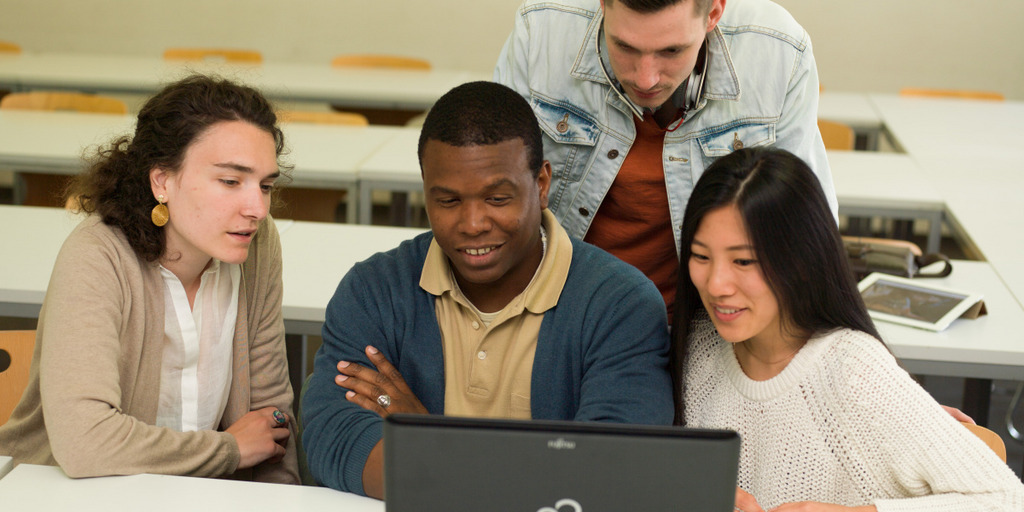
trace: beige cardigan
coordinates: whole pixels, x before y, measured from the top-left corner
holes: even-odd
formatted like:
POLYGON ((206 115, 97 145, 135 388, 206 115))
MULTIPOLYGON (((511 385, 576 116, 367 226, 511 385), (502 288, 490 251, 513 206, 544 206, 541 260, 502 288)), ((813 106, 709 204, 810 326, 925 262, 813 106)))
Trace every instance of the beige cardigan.
MULTIPOLYGON (((164 336, 164 285, 157 264, 139 260, 120 230, 103 224, 96 215, 88 217, 70 234, 57 257, 40 315, 28 387, 8 422, 0 428, 0 454, 11 455, 16 463, 59 464, 70 477, 153 473, 198 476, 228 476, 273 482, 298 483, 294 421, 285 459, 277 464, 263 464, 234 476, 241 455, 233 436, 223 431, 178 432, 154 426, 158 404, 160 371, 164 336)), ((261 223, 242 268, 234 346, 232 384, 220 429, 225 429, 250 411, 273 405, 292 417, 293 394, 286 361, 282 305, 281 247, 277 229, 269 218, 261 223)))

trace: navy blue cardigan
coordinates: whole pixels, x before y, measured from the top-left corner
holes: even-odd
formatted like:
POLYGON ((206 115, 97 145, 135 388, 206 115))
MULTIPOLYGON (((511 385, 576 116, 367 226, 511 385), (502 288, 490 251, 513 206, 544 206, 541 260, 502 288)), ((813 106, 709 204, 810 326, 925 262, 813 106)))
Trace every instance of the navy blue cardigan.
MULTIPOLYGON (((669 345, 663 299, 652 282, 632 266, 587 243, 572 238, 573 254, 568 277, 556 306, 545 313, 536 347, 531 384, 531 411, 533 419, 547 419, 652 424, 670 424, 673 417, 670 378, 667 369, 669 345)), ((382 417, 345 400, 345 390, 334 383, 337 362, 342 359, 372 368, 363 351, 368 344, 377 348, 395 365, 424 406, 433 414, 443 414, 445 389, 443 350, 433 297, 418 285, 432 234, 427 232, 385 253, 379 253, 354 266, 340 283, 327 308, 322 345, 316 355, 314 372, 302 403, 303 443, 312 475, 318 483, 344 491, 362 494, 362 471, 369 454, 382 435, 382 417)))

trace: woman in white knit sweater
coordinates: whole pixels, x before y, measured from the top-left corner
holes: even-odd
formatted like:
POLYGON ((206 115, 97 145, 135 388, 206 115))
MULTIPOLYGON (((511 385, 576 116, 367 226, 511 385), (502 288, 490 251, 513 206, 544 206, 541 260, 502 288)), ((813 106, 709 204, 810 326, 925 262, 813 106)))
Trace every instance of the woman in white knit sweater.
POLYGON ((835 222, 815 176, 801 160, 782 150, 752 147, 721 158, 701 176, 688 204, 682 231, 681 260, 672 363, 676 386, 676 422, 691 427, 724 428, 739 431, 742 441, 736 508, 742 512, 777 511, 1024 511, 1024 484, 990 449, 942 409, 899 365, 880 339, 852 279, 835 222))

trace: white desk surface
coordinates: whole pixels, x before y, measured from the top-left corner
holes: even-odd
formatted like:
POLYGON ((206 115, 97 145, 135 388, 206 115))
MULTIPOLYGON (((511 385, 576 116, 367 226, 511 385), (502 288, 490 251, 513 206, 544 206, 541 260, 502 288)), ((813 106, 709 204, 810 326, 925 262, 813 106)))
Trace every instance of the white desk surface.
POLYGON ((906 154, 865 151, 828 151, 828 158, 840 207, 849 206, 884 208, 898 208, 927 211, 941 211, 945 207, 943 196, 938 192, 912 157, 906 154))
POLYGON ((1024 380, 1024 312, 988 262, 954 260, 952 274, 945 278, 920 280, 922 282, 972 292, 981 292, 988 311, 987 315, 974 319, 957 319, 945 330, 937 333, 882 321, 874 322, 885 340, 911 373, 994 379, 1024 380))
POLYGON ((420 134, 420 128, 402 128, 367 159, 362 162, 358 167, 360 179, 378 182, 392 182, 413 184, 417 187, 421 187, 422 182, 418 157, 418 142, 420 134))
POLYGON ((395 248, 403 241, 423 233, 424 229, 307 222, 297 221, 282 236, 284 292, 283 303, 283 313, 290 332, 318 334, 325 317, 326 307, 342 278, 354 264, 364 260, 374 254, 395 248))
MULTIPOLYGON (((25 171, 35 171, 59 174, 76 174, 84 169, 83 155, 89 156, 99 146, 110 142, 119 135, 130 134, 134 127, 134 116, 102 114, 1 110, 0 115, 0 166, 25 171)), ((301 123, 282 123, 287 152, 281 160, 294 166, 292 185, 317 188, 356 188, 358 166, 386 142, 405 130, 401 128, 378 126, 343 126, 301 123)))
POLYGON ((0 314, 21 317, 37 317, 41 306, 57 254, 65 239, 82 218, 63 209, 35 207, 0 205, 0 239, 6 245, 0 253, 0 314))
POLYGON ((20 90, 41 89, 69 89, 95 92, 152 94, 170 82, 193 72, 212 73, 257 87, 271 98, 293 100, 328 102, 353 106, 423 110, 428 108, 442 95, 455 86, 467 81, 490 78, 477 73, 459 70, 405 70, 332 68, 329 63, 293 63, 265 61, 261 64, 232 64, 221 62, 166 61, 160 56, 149 57, 61 53, 25 53, 16 55, 0 56, 0 85, 20 90))
POLYGON ((14 466, 12 457, 7 456, 0 456, 0 480, 5 476, 12 470, 14 466))
POLYGON ((258 511, 274 512, 323 510, 353 512, 381 512, 385 510, 384 502, 326 488, 202 478, 145 474, 138 475, 74 479, 67 477, 59 467, 21 464, 0 481, 0 501, 5 511, 40 510, 50 511, 71 510, 78 512, 108 512, 112 510, 144 510, 156 512, 179 512, 183 510, 258 511))
POLYGON ((825 91, 819 95, 818 118, 844 123, 857 130, 877 131, 883 127, 882 119, 868 95, 862 93, 842 92, 833 92, 825 91))
POLYGON ((20 170, 71 174, 81 172, 86 162, 82 159, 99 146, 110 142, 120 135, 130 133, 134 128, 134 117, 123 115, 99 114, 67 112, 47 112, 8 110, 0 110, 0 163, 3 167, 20 170))

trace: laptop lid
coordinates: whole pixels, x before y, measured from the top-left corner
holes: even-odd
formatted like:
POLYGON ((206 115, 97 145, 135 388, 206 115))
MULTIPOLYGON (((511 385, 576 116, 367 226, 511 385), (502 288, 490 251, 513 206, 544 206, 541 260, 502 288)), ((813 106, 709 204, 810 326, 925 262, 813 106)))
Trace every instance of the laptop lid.
POLYGON ((739 435, 732 431, 595 423, 480 419, 422 415, 389 415, 384 425, 384 467, 386 512, 506 511, 511 512, 608 512, 641 511, 733 512, 740 445, 739 435))

